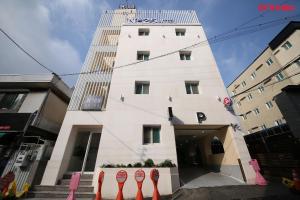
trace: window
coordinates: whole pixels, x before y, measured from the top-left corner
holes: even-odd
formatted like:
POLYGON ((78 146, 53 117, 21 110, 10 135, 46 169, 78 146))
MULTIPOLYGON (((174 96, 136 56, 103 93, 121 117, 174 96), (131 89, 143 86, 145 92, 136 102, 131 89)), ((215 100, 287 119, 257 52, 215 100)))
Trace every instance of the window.
POLYGON ((252 94, 250 92, 247 96, 249 101, 252 99, 253 99, 252 94))
POLYGON ((138 51, 137 54, 137 60, 149 60, 149 58, 150 52, 148 51, 138 51))
POLYGON ((246 82, 244 80, 242 83, 243 88, 244 87, 246 86, 246 82))
POLYGON ((254 111, 254 112, 257 116, 260 112, 258 108, 255 108, 254 111))
POLYGON ((274 124, 276 125, 274 126, 278 126, 283 124, 283 121, 280 119, 276 120, 275 120, 274 124))
POLYGON ((22 101, 24 98, 25 94, 23 93, 5 93, 1 95, 0 96, 0 110, 17 110, 21 105, 22 101))
POLYGON ((281 46, 286 50, 287 50, 291 48, 292 46, 292 44, 288 41, 287 41, 281 46))
POLYGON ((199 94, 198 85, 199 87, 199 82, 185 82, 186 92, 188 94, 199 94))
POLYGON ((300 59, 299 59, 295 61, 298 66, 300 67, 300 59))
POLYGON ((219 139, 218 137, 214 136, 211 142, 211 148, 212 154, 220 154, 224 153, 224 148, 222 143, 219 139))
POLYGON ((141 36, 148 36, 150 31, 148 30, 150 29, 146 29, 142 28, 144 29, 138 29, 138 35, 141 36))
POLYGON ((255 80, 256 74, 254 71, 251 75, 251 79, 253 80, 254 78, 255 80))
POLYGON ((143 143, 144 145, 147 144, 160 143, 160 127, 150 126, 144 126, 143 129, 143 143))
POLYGON ((135 94, 149 94, 149 89, 150 83, 145 81, 137 81, 139 82, 135 82, 135 94))
POLYGON ((269 109, 273 107, 273 105, 271 101, 267 101, 269 102, 266 102, 266 107, 269 109))
POLYGON ((261 126, 262 131, 263 130, 267 129, 266 125, 264 124, 262 125, 261 126))
POLYGON ((177 36, 185 36, 186 29, 175 29, 176 35, 177 36))
POLYGON ((241 119, 246 120, 247 118, 247 114, 244 114, 240 116, 243 118, 241 119))
POLYGON ((283 74, 280 72, 277 74, 276 74, 275 78, 276 76, 277 81, 282 81, 284 78, 283 74))
POLYGON ((273 62, 273 61, 270 57, 266 62, 269 67, 273 62))
POLYGON ((180 60, 191 60, 191 52, 189 51, 181 51, 179 52, 180 58, 180 60))
POLYGON ((263 93, 264 91, 264 87, 262 86, 261 85, 258 89, 259 93, 263 93))

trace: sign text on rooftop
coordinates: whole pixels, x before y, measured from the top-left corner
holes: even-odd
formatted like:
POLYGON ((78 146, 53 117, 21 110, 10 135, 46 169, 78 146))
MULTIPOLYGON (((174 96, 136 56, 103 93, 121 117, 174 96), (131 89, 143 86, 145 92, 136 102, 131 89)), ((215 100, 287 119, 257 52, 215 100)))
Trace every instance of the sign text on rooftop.
POLYGON ((174 20, 172 19, 164 19, 148 18, 134 18, 132 19, 128 19, 126 20, 130 23, 174 23, 174 20))

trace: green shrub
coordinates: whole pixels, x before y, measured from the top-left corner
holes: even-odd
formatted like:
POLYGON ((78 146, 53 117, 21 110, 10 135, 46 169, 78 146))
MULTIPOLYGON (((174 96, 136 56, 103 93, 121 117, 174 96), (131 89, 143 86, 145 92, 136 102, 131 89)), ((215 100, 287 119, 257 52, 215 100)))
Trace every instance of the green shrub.
POLYGON ((128 164, 127 166, 128 168, 132 168, 133 167, 132 164, 128 164))
POLYGON ((144 167, 154 167, 155 165, 153 160, 151 159, 147 159, 144 163, 144 167))
POLYGON ((117 167, 113 164, 104 164, 100 167, 105 168, 114 168, 117 167))
POLYGON ((142 167, 142 163, 138 162, 136 163, 134 163, 133 167, 142 167))
POLYGON ((168 159, 166 159, 166 160, 162 162, 157 166, 162 167, 176 167, 176 165, 172 163, 172 161, 168 159))

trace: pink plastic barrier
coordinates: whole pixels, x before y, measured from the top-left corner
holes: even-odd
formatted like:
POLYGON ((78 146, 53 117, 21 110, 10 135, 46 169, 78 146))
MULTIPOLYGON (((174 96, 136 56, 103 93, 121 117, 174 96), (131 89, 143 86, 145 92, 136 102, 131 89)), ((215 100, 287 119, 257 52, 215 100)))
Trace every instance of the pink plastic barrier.
POLYGON ((249 161, 249 164, 252 165, 252 166, 256 173, 256 184, 259 185, 267 185, 267 182, 264 178, 260 173, 260 168, 258 163, 256 159, 251 159, 253 160, 249 161))
POLYGON ((69 187, 69 194, 67 198, 67 200, 75 200, 75 192, 77 189, 79 185, 80 180, 80 176, 81 176, 80 172, 75 172, 74 174, 73 172, 71 179, 69 187))

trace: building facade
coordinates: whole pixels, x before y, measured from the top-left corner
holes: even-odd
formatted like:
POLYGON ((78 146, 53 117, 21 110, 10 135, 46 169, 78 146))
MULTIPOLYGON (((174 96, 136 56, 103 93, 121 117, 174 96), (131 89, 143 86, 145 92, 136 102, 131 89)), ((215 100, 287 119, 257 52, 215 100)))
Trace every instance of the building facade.
MULTIPOLYGON (((250 157, 242 135, 234 125, 238 123, 236 117, 223 106, 222 99, 228 96, 209 45, 195 45, 205 43, 206 37, 203 28, 196 15, 195 11, 185 10, 138 10, 125 6, 119 9, 105 12, 102 16, 96 30, 73 94, 61 129, 50 160, 48 164, 41 185, 55 185, 66 173, 79 171, 93 175, 93 187, 97 188, 97 177, 101 166, 109 164, 114 165, 121 164, 126 165, 144 161, 150 158, 157 164, 167 159, 171 160, 177 167, 168 174, 163 173, 159 184, 160 194, 172 194, 179 186, 179 178, 184 175, 184 167, 196 165, 204 168, 217 169, 227 175, 253 184, 255 175, 249 163, 250 157), (213 152, 213 145, 217 146, 213 152), (172 178, 171 182, 166 181, 172 178)), ((109 182, 115 182, 113 175, 111 180, 105 176, 103 192, 104 197, 113 198, 117 191, 117 184, 105 185, 109 182)), ((135 183, 123 189, 127 197, 135 197, 135 183)), ((152 196, 152 191, 151 181, 146 177, 144 196, 152 196)))
POLYGON ((1 177, 5 176, 9 171, 13 171, 18 186, 18 190, 21 190, 25 182, 30 184, 34 183, 36 184, 40 183, 47 160, 49 158, 66 112, 71 95, 71 90, 64 82, 54 75, 6 75, 2 74, 0 77, 0 161, 1 165, 0 170, 1 177))
POLYGON ((227 88, 234 102, 234 109, 237 115, 239 116, 243 131, 246 134, 254 133, 259 131, 286 123, 286 121, 273 98, 282 91, 280 90, 288 85, 298 85, 300 82, 300 30, 300 22, 290 22, 269 44, 267 48, 230 84, 227 88))

